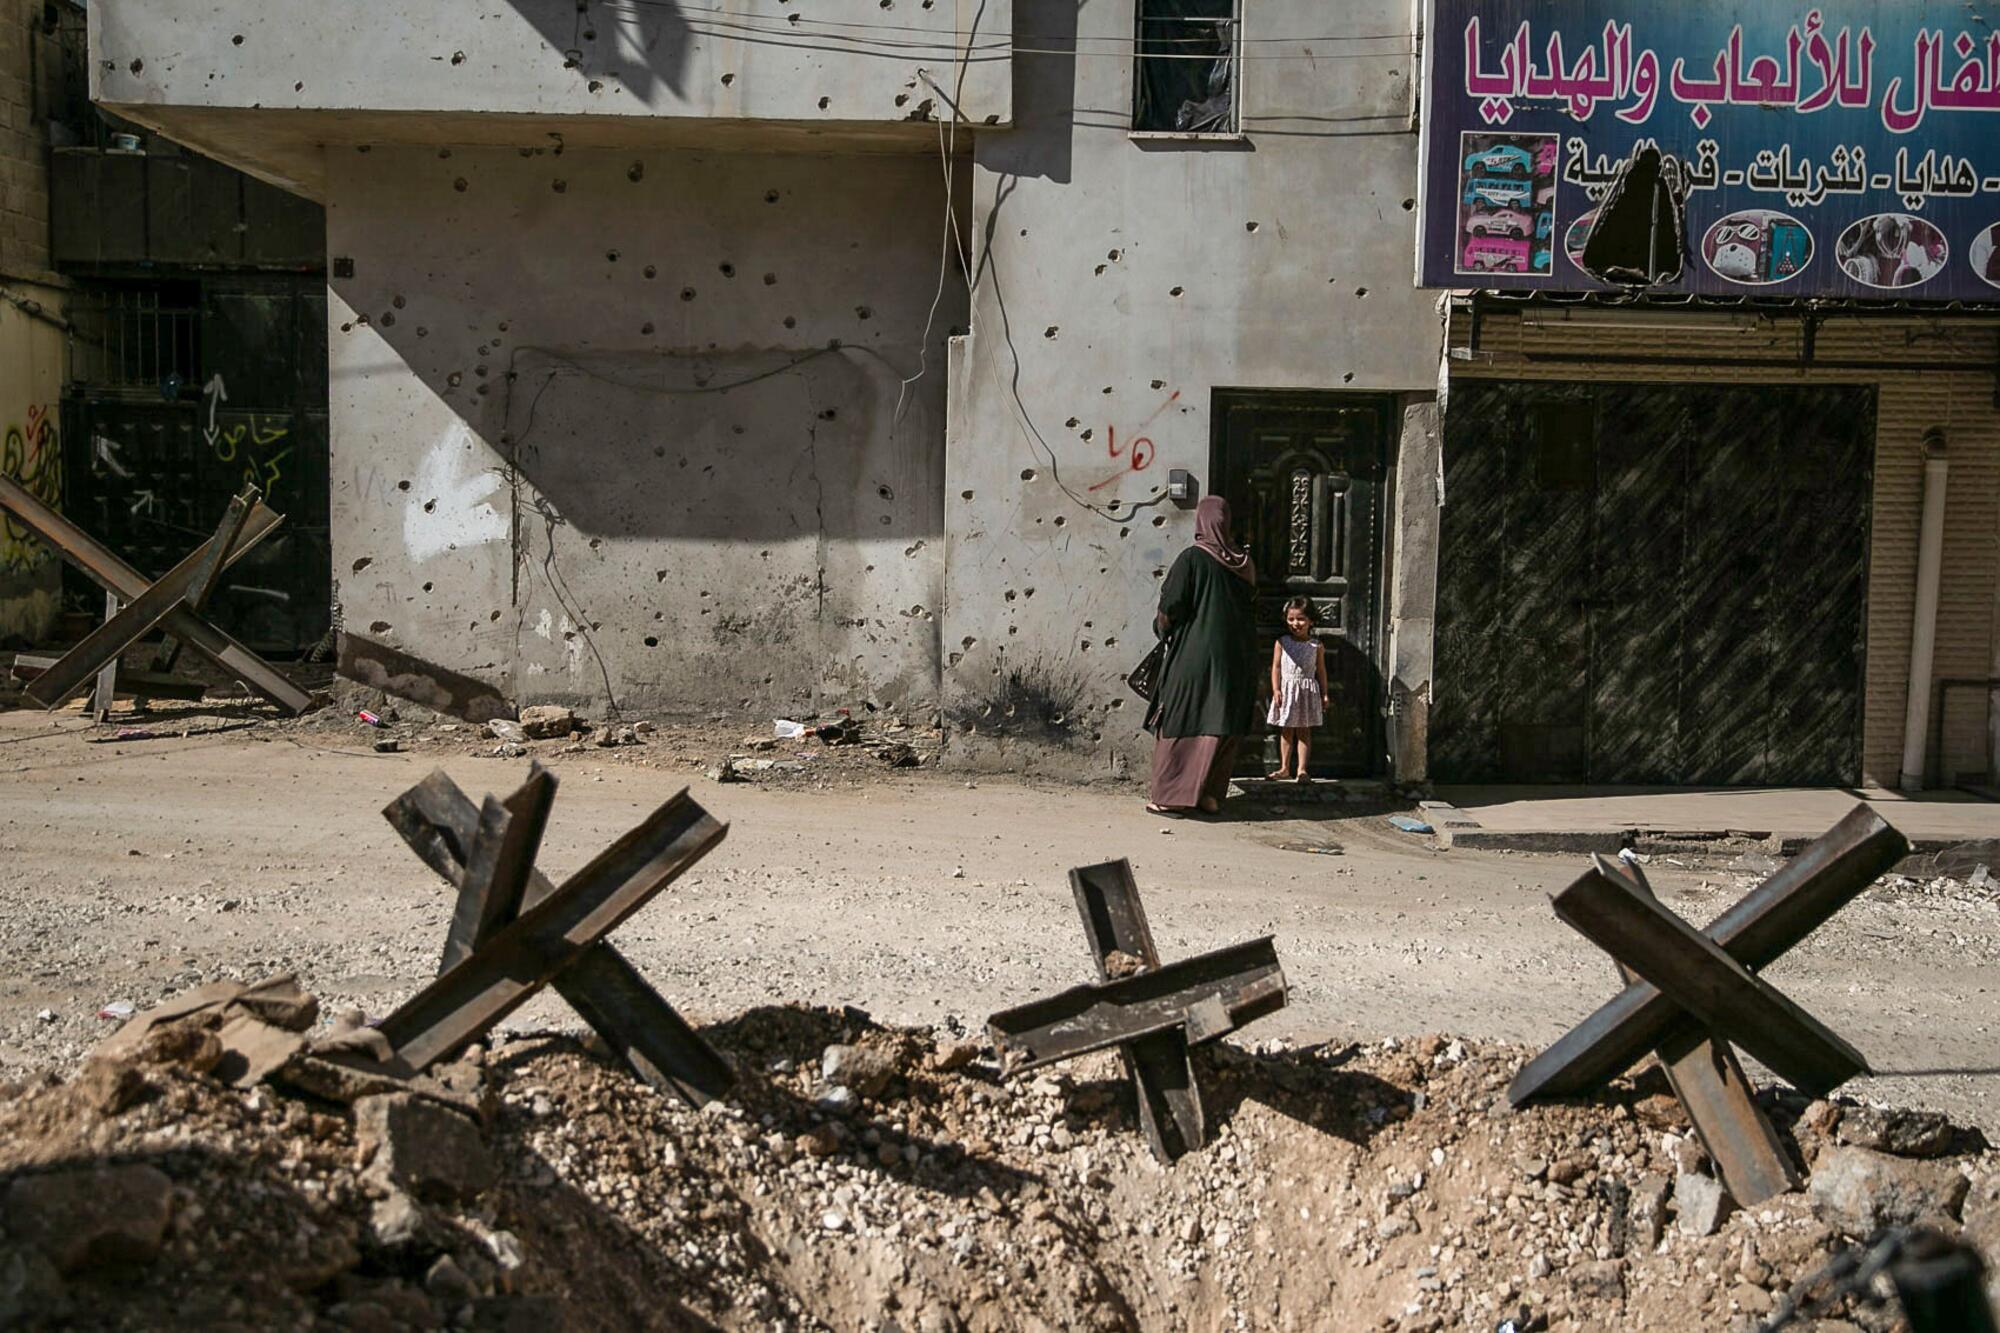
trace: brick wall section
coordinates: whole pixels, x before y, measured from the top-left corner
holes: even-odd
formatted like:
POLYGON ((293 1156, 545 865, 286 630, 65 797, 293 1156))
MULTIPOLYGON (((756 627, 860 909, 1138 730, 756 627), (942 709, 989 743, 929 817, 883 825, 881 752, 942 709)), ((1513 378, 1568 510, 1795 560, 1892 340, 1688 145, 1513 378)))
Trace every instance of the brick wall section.
POLYGON ((45 123, 60 66, 57 43, 41 31, 42 0, 0 0, 0 274, 17 278, 47 279, 50 275, 48 134, 45 123))
MULTIPOLYGON (((1993 674, 2000 567, 2000 412, 1994 408, 1995 378, 1990 371, 1930 369, 1939 362, 1990 362, 2000 319, 1829 319, 1819 330, 1815 355, 1822 361, 1908 360, 1912 370, 1796 370, 1754 365, 1754 358, 1790 358, 1798 340, 1788 321, 1772 333, 1692 328, 1685 333, 1665 328, 1672 313, 1646 311, 1642 330, 1606 324, 1526 327, 1513 311, 1481 313, 1478 358, 1450 362, 1453 377, 1687 382, 1868 383, 1878 388, 1867 612, 1862 781, 1892 787, 1899 779, 1909 672, 1923 470, 1920 440, 1933 425, 1946 432, 1950 465, 1934 679, 1993 674), (1641 355, 1740 358, 1737 363, 1706 366, 1530 362, 1527 355, 1641 355)), ((1944 719, 1942 762, 1945 774, 1985 772, 1990 766, 1988 697, 1970 689, 1954 695, 1944 719)), ((1457 353, 1468 348, 1470 316, 1461 308, 1452 318, 1449 346, 1457 353)))

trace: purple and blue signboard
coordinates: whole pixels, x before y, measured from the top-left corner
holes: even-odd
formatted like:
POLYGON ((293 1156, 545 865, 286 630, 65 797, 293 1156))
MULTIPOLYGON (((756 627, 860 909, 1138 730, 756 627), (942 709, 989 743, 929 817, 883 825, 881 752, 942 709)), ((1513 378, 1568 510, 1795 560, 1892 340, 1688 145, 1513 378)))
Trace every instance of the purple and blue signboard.
POLYGON ((1622 161, 1648 143, 1681 163, 1689 250, 1680 280, 1654 289, 1707 294, 2000 301, 2000 30, 1978 21, 1967 6, 1915 0, 1835 0, 1809 7, 1750 3, 1621 5, 1602 0, 1433 0, 1426 55, 1419 280, 1426 287, 1567 291, 1604 290, 1576 264, 1599 204, 1622 161))

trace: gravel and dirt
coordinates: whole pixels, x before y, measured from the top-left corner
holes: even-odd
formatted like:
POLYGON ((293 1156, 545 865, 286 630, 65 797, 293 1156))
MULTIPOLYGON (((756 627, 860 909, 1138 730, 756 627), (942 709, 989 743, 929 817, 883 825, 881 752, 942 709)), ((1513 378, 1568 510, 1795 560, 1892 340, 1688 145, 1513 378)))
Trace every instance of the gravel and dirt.
MULTIPOLYGON (((106 1325, 137 1327, 187 1293, 180 1265, 204 1263, 205 1325, 403 1327, 415 1320, 539 1320, 555 1297, 576 1326, 881 1327, 1493 1327, 1517 1305, 1557 1327, 1723 1326, 1759 1314, 1824 1257, 1844 1228, 1802 1194, 1651 1244, 1646 1209, 1677 1218, 1686 1126, 1652 1074, 1593 1105, 1511 1113, 1502 1094, 1514 1067, 1612 992, 1608 961, 1554 919, 1546 898, 1582 868, 1577 857, 1446 851, 1388 826, 1379 801, 1262 805, 1240 820, 1160 822, 1123 786, 1056 787, 936 770, 934 731, 888 718, 857 718, 857 743, 765 742, 768 717, 524 743, 416 716, 371 728, 339 709, 287 724, 212 702, 119 721, 150 733, 123 739, 73 713, 0 712, 0 1073, 22 1089, 0 1107, 0 1176, 95 1156, 157 1166, 169 1183, 156 1261, 103 1305, 88 1266, 57 1279, 106 1325), (722 1110, 683 1111, 576 1044, 577 1020, 551 995, 513 1015, 484 1056, 485 1140, 499 1183, 426 1213, 417 1240, 383 1245, 354 1115, 266 1087, 242 1093, 170 1062, 145 1068, 146 1092, 113 1113, 47 1073, 69 1074, 116 1025, 97 1014, 120 1001, 141 1009, 205 982, 293 973, 329 1012, 385 1013, 435 973, 450 897, 379 816, 386 801, 438 766, 474 796, 513 789, 533 755, 562 780, 540 863, 559 879, 683 785, 732 828, 723 846, 617 932, 618 946, 744 1073, 743 1093, 722 1110), (948 1057, 993 1012, 1089 978, 1066 869, 1129 856, 1165 958, 1275 934, 1291 1004, 1215 1049, 1218 1141, 1170 1171, 1152 1165, 1106 1058, 1009 1081, 984 1050, 948 1057), (823 1048, 857 1040, 897 1053, 891 1090, 837 1115, 816 1103, 823 1048), (304 1236, 298 1269, 243 1270, 258 1233, 217 1218, 249 1198, 272 1236, 304 1236)), ((1869 1056, 1878 1074, 1841 1090, 1850 1102, 1934 1109, 1964 1128, 1957 1149, 2000 1134, 2000 896, 1991 880, 1884 880, 1765 975, 1869 1056)), ((1698 923, 1739 897, 1769 865, 1755 848, 1649 865, 1660 897, 1698 923)), ((1806 1161, 1835 1144, 1839 1109, 1771 1099, 1806 1161)), ((1993 1158, 1952 1155, 1968 1226, 1993 1212, 1993 1158)), ((0 1257, 0 1297, 37 1280, 0 1257)))

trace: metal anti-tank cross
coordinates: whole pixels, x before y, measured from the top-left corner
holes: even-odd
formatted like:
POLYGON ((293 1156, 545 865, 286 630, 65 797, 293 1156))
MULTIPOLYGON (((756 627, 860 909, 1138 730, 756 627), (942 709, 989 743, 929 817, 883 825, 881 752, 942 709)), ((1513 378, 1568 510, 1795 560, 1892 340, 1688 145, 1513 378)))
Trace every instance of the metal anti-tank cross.
POLYGON ((1755 974, 1798 943, 1908 853, 1907 840, 1863 804, 1701 932, 1656 900, 1637 866, 1596 857, 1594 868, 1553 899, 1557 915, 1612 956, 1626 985, 1622 992, 1523 1068, 1508 1090, 1512 1104, 1588 1094, 1653 1051, 1731 1194, 1746 1207, 1798 1186, 1797 1176, 1731 1047, 1739 1046, 1808 1094, 1823 1095, 1868 1068, 1863 1056, 1755 974))
MULTIPOLYGON (((0 475, 0 506, 107 592, 107 620, 67 654, 43 667, 27 686, 26 695, 47 708, 55 708, 95 677, 99 680, 97 707, 100 713, 109 710, 117 661, 126 649, 157 627, 203 656, 231 679, 241 680, 276 705, 295 715, 312 708, 312 696, 205 618, 203 612, 223 573, 282 523, 282 517, 265 507, 255 486, 232 499, 213 537, 156 580, 149 580, 12 479, 0 475)), ((179 646, 169 643, 160 655, 161 670, 170 666, 179 646)))
POLYGON ((1121 860, 1071 870, 1070 880, 1100 981, 990 1016, 988 1030, 1013 1073, 1117 1046, 1136 1089, 1140 1120, 1155 1156, 1169 1162, 1207 1142, 1207 1125, 1190 1049, 1285 1006, 1286 982, 1269 936, 1162 966, 1153 942, 1129 862, 1121 860))
POLYGON ((605 940, 616 927, 716 846, 727 830, 682 790, 559 886, 533 868, 557 783, 537 762, 525 783, 503 802, 490 796, 477 806, 441 771, 431 775, 385 807, 384 816, 423 861, 457 889, 457 899, 436 980, 382 1021, 379 1027, 397 1066, 419 1070, 471 1043, 546 985, 551 985, 644 1081, 698 1106, 723 1094, 733 1082, 730 1067, 605 940))

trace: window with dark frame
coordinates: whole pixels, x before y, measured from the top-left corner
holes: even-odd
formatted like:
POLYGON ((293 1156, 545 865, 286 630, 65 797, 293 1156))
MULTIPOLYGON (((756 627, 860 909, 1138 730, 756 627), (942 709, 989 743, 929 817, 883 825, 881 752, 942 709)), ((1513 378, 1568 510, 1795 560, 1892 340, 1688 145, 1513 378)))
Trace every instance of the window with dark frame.
POLYGON ((1133 132, 1196 135, 1235 135, 1238 131, 1240 0, 1137 0, 1133 132))

